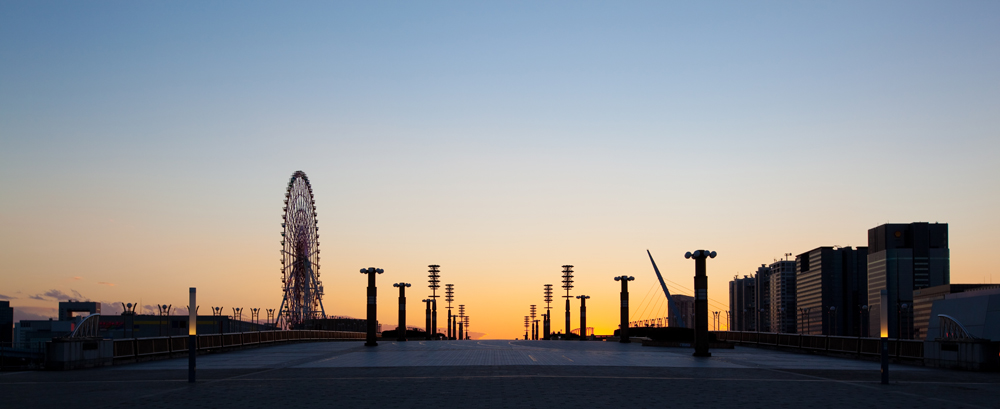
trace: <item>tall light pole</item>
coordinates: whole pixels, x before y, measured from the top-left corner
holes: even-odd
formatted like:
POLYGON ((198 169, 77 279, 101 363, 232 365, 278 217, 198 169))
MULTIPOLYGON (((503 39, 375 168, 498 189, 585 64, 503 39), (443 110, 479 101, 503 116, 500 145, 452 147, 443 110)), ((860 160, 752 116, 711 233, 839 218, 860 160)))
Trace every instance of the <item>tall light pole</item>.
POLYGON ((376 337, 377 305, 376 275, 385 272, 380 268, 370 267, 368 268, 361 268, 360 273, 368 275, 367 300, 367 334, 365 346, 377 346, 376 337))
POLYGON ((394 283, 393 286, 399 288, 399 320, 397 330, 398 333, 397 340, 403 342, 407 341, 406 336, 406 304, 405 289, 411 286, 411 284, 403 282, 398 283, 394 283))
POLYGON ((581 295, 576 297, 576 298, 581 300, 580 310, 581 340, 586 341, 587 339, 586 313, 586 300, 592 297, 585 295, 581 295))
POLYGON ((458 339, 461 340, 465 339, 463 331, 463 322, 465 318, 465 304, 459 306, 459 311, 458 334, 458 339))
POLYGON ((464 339, 469 339, 469 326, 470 316, 466 315, 464 318, 464 331, 465 329, 464 339))
POLYGON ((529 316, 525 315, 527 316, 524 316, 524 321, 525 333, 524 340, 528 340, 529 338, 529 316))
POLYGON ((685 253, 685 259, 695 259, 695 275, 694 279, 695 299, 695 351, 693 355, 697 357, 710 357, 709 346, 708 320, 707 275, 706 258, 716 258, 717 253, 713 251, 701 250, 685 253))
POLYGON ((629 324, 628 320, 629 316, 629 302, 628 281, 634 281, 634 277, 625 275, 620 276, 614 277, 614 281, 621 281, 621 295, 620 318, 620 343, 631 343, 628 332, 629 332, 629 324))
MULTIPOLYGON (((536 322, 535 317, 536 319, 536 305, 530 305, 530 316, 532 323, 536 322)), ((537 332, 536 328, 532 327, 531 335, 531 339, 533 340, 537 340, 537 332)))
POLYGON ((431 319, 432 330, 431 334, 436 338, 437 330, 437 321, 436 298, 437 298, 436 291, 440 287, 439 282, 440 282, 439 265, 429 265, 429 281, 429 287, 432 291, 431 299, 432 311, 432 321, 431 319))
POLYGON ((573 274, 572 265, 563 265, 562 274, 563 272, 562 288, 566 291, 566 295, 562 298, 566 298, 565 309, 565 329, 567 338, 571 331, 570 312, 570 291, 573 287, 573 274))
POLYGON ((454 330, 452 316, 452 308, 451 304, 454 299, 454 284, 445 284, 445 295, 446 293, 445 299, 447 303, 448 317, 447 326, 448 324, 447 335, 447 339, 453 339, 454 334, 454 330))
POLYGON ((551 326, 551 312, 552 290, 553 284, 544 284, 544 300, 546 303, 546 311, 543 315, 543 339, 547 340, 550 338, 551 326))
POLYGON ((266 309, 267 319, 267 325, 269 329, 269 330, 273 330, 275 328, 270 326, 271 325, 271 321, 274 319, 275 309, 266 309))

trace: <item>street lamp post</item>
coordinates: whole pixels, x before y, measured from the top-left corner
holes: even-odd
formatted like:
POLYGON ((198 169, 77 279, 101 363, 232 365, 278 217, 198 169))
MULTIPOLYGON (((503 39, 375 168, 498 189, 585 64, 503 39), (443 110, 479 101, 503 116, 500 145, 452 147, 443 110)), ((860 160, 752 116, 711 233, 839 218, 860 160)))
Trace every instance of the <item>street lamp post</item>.
POLYGON ((569 293, 573 286, 573 274, 572 265, 563 265, 563 281, 562 279, 563 284, 562 288, 566 291, 566 295, 562 297, 566 298, 565 309, 565 332, 567 336, 571 333, 570 308, 570 299, 571 297, 569 293))
POLYGON ((576 298, 581 300, 580 311, 580 321, 581 329, 580 333, 581 337, 581 340, 585 341, 587 340, 586 311, 586 300, 592 297, 585 295, 581 295, 576 297, 576 298))
POLYGON ((715 251, 697 250, 685 254, 685 259, 695 259, 695 275, 694 279, 695 299, 695 351, 693 355, 697 357, 710 357, 709 347, 708 320, 707 275, 706 258, 715 258, 717 254, 715 251))
POLYGON ((360 273, 368 275, 367 300, 367 334, 365 346, 377 346, 376 338, 377 306, 377 298, 376 275, 385 272, 380 268, 371 267, 367 268, 361 268, 360 273))
POLYGON ((629 316, 629 302, 628 281, 634 281, 634 277, 625 275, 624 275, 614 277, 614 281, 621 281, 620 302, 620 335, 619 333, 620 343, 630 343, 629 333, 629 324, 628 320, 629 316))
POLYGON ((399 283, 394 283, 393 286, 399 288, 399 313, 397 335, 397 341, 406 342, 406 304, 405 289, 412 284, 401 282, 399 283))
POLYGON ((266 324, 269 329, 270 330, 274 330, 274 327, 271 326, 272 322, 273 318, 274 320, 275 309, 268 309, 266 310, 267 318, 267 322, 266 324))
POLYGON ((255 330, 259 332, 259 316, 260 308, 251 308, 252 320, 253 321, 255 330))
POLYGON ((189 315, 188 330, 189 368, 188 372, 189 378, 189 383, 194 383, 196 380, 196 362, 197 340, 197 314, 196 291, 196 287, 189 287, 189 304, 188 311, 189 315))
POLYGON ((424 299, 421 301, 425 303, 425 339, 430 341, 431 337, 431 327, 432 323, 431 318, 431 299, 424 299))

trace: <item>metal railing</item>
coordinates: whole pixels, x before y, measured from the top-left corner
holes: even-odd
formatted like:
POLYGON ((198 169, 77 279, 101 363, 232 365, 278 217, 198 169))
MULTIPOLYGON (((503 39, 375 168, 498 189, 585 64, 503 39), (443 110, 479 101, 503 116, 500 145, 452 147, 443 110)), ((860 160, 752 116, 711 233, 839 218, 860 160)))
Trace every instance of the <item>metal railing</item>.
MULTIPOLYGON (((285 330, 281 331, 268 331, 197 335, 197 350, 202 351, 211 351, 286 342, 316 340, 364 340, 366 334, 358 332, 305 330, 285 330)), ((117 339, 113 340, 115 360, 143 359, 154 357, 168 357, 174 355, 183 355, 189 352, 188 347, 189 335, 157 337, 117 339)))
MULTIPOLYGON (((715 336, 720 341, 734 342, 746 344, 754 344, 815 351, 825 351, 841 353, 852 353, 868 356, 879 356, 879 338, 866 338, 839 336, 814 335, 735 331, 715 331, 715 336)), ((889 344, 890 356, 897 358, 922 359, 924 355, 924 342, 920 340, 890 339, 889 344)))

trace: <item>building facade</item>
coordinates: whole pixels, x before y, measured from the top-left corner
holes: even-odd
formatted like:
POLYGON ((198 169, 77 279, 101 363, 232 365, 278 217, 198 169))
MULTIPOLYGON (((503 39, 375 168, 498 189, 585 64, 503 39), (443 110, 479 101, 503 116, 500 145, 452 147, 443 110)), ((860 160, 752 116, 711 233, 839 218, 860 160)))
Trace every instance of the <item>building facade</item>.
POLYGON ((854 249, 850 247, 819 247, 796 256, 796 276, 795 281, 796 304, 800 333, 815 335, 839 335, 864 336, 863 313, 868 310, 866 305, 867 289, 867 275, 866 264, 868 249, 864 247, 854 249))
POLYGON ((770 332, 787 333, 796 333, 796 279, 795 260, 779 260, 768 266, 770 275, 769 280, 770 289, 769 294, 769 314, 770 332))
POLYGON ((754 313, 755 305, 756 291, 755 286, 756 278, 744 275, 742 279, 737 276, 729 283, 730 289, 730 328, 735 331, 753 331, 756 327, 756 323, 754 319, 757 315, 754 313))
POLYGON ((930 287, 950 284, 950 255, 948 245, 948 225, 944 223, 927 223, 920 222, 907 224, 884 224, 868 230, 869 252, 867 256, 868 282, 869 330, 871 334, 878 334, 880 327, 880 314, 882 309, 887 309, 889 338, 912 339, 926 335, 914 333, 914 291, 930 287), (888 305, 881 305, 880 290, 886 290, 888 297, 888 305))
POLYGON ((757 270, 754 276, 755 282, 755 298, 753 307, 755 327, 752 329, 758 331, 767 332, 772 331, 771 322, 771 286, 770 282, 771 278, 771 268, 762 264, 757 270))
POLYGON ((914 339, 928 339, 928 329, 932 317, 931 312, 934 301, 945 299, 948 295, 958 293, 980 291, 1000 288, 1000 284, 945 284, 947 285, 935 286, 914 290, 913 311, 914 318, 913 322, 914 331, 913 329, 914 339))

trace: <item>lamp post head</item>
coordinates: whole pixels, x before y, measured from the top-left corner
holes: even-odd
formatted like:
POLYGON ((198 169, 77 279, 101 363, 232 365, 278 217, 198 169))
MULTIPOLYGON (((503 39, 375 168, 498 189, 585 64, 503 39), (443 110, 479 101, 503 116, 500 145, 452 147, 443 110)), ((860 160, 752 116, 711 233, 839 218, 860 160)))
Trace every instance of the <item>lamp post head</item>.
POLYGON ((360 273, 365 274, 381 274, 385 271, 384 270, 380 268, 368 267, 370 268, 364 268, 360 269, 360 273))
POLYGON ((696 258, 714 258, 718 255, 715 251, 701 250, 697 250, 693 252, 685 252, 685 259, 696 258))

